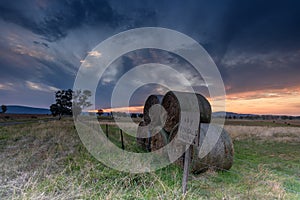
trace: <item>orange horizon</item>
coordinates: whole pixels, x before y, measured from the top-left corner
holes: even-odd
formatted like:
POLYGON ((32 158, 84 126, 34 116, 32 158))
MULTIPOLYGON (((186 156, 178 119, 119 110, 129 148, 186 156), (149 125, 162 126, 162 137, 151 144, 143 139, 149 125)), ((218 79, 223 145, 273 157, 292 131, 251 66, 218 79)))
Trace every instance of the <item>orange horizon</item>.
MULTIPOLYGON (((128 107, 124 107, 110 108, 104 108, 102 109, 104 113, 105 112, 119 112, 134 113, 143 113, 143 110, 144 106, 132 106, 128 107)), ((88 112, 98 112, 98 110, 88 110, 88 112)))
MULTIPOLYGON (((292 87, 294 88, 274 89, 269 89, 254 91, 244 92, 226 95, 226 112, 233 112, 243 114, 273 115, 279 115, 300 116, 300 87, 292 87)), ((105 112, 120 112, 139 113, 143 113, 143 106, 132 106, 130 107, 111 108, 107 108, 101 109, 105 112)), ((218 110, 213 108, 213 112, 223 111, 225 110, 218 110)), ((98 112, 96 110, 89 112, 98 112)), ((211 100, 208 98, 209 102, 211 100)))
MULTIPOLYGON (((239 109, 230 109, 232 110, 226 109, 226 112, 231 112, 241 114, 251 114, 256 115, 254 114, 261 115, 281 115, 296 116, 300 116, 300 114, 294 113, 291 114, 278 111, 277 112, 271 111, 270 112, 264 111, 266 112, 258 111, 253 111, 255 112, 239 109)), ((110 112, 118 112, 135 113, 143 113, 143 110, 144 106, 134 106, 130 107, 112 108, 108 108, 102 109, 102 110, 107 113, 110 112), (128 111, 129 109, 129 112, 128 111)), ((99 110, 88 110, 88 112, 95 112, 95 113, 99 110)), ((231 107, 231 105, 229 106, 227 102, 226 107, 231 107)), ((212 111, 215 112, 219 112, 217 111, 212 111)))
POLYGON ((293 88, 275 89, 269 89, 232 94, 227 95, 226 100, 226 110, 233 112, 252 114, 267 115, 267 114, 274 115, 281 115, 300 116, 300 87, 291 87, 293 88))

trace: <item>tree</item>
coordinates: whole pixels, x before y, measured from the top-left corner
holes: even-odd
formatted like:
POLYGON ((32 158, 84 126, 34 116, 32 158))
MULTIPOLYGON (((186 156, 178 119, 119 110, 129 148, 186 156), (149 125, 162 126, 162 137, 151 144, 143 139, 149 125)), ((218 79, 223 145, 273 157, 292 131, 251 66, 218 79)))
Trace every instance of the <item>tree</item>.
POLYGON ((74 92, 70 89, 66 90, 59 90, 56 92, 55 93, 55 99, 56 103, 51 105, 50 108, 50 110, 53 116, 59 116, 59 121, 63 115, 72 115, 72 94, 74 92))
POLYGON ((131 118, 137 118, 138 115, 135 113, 131 113, 131 118))
POLYGON ((7 110, 7 106, 5 105, 1 105, 2 113, 5 113, 7 110))
POLYGON ((82 111, 83 109, 88 107, 92 105, 89 100, 89 99, 92 95, 91 91, 87 90, 82 90, 84 91, 78 90, 74 92, 73 93, 73 99, 72 103, 73 103, 72 109, 75 120, 76 121, 78 116, 82 111))
POLYGON ((60 114, 60 110, 58 105, 57 104, 53 104, 50 106, 50 110, 53 116, 56 116, 60 114))
POLYGON ((76 122, 77 120, 78 115, 80 115, 82 111, 82 109, 78 104, 77 106, 76 102, 73 102, 72 109, 72 113, 75 120, 76 122))
POLYGON ((66 90, 60 90, 56 92, 55 93, 55 99, 56 103, 50 106, 50 110, 53 116, 59 116, 60 120, 62 115, 73 115, 75 119, 76 120, 77 120, 77 116, 81 113, 83 109, 92 105, 88 100, 91 96, 91 92, 88 90, 83 90, 85 91, 78 90, 74 92, 70 89, 66 90))
POLYGON ((97 110, 97 113, 96 113, 98 116, 102 116, 104 113, 105 112, 101 109, 97 110))

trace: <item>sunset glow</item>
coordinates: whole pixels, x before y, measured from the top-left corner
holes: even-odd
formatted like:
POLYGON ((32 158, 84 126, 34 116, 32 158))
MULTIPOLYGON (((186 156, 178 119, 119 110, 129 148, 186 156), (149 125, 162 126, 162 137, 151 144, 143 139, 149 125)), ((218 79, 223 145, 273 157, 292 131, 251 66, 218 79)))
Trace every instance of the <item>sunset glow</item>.
POLYGON ((248 92, 236 94, 227 95, 226 102, 226 110, 232 112, 242 113, 259 114, 264 114, 287 115, 300 115, 299 111, 300 105, 300 88, 288 88, 290 89, 270 90, 265 90, 248 92))
MULTIPOLYGON (((134 113, 143 113, 143 107, 145 106, 133 106, 131 107, 127 107, 111 108, 107 108, 101 109, 105 112, 119 112, 134 113)), ((90 110, 87 112, 97 112, 97 110, 90 110)))
MULTIPOLYGON (((246 114, 253 114, 266 115, 270 114, 279 115, 292 115, 296 116, 300 115, 299 111, 300 105, 300 88, 296 87, 292 88, 265 90, 246 92, 234 94, 230 94, 226 96, 226 111, 246 114)), ((120 112, 139 113, 143 113, 143 106, 130 106, 132 107, 108 108, 104 108, 103 111, 106 112, 120 112)), ((213 111, 221 111, 223 110, 213 109, 213 111)), ((90 112, 97 112, 97 110, 89 111, 90 112)))

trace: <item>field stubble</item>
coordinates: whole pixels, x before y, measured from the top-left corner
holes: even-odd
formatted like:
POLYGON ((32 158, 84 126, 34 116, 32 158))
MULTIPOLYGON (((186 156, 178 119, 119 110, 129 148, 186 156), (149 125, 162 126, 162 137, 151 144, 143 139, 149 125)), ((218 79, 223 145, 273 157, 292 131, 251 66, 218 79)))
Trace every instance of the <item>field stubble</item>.
MULTIPOLYGON (((25 124, 6 127, 0 127, 0 199, 86 199, 90 198, 95 199, 300 199, 300 154, 300 128, 284 127, 238 126, 226 126, 227 131, 231 134, 235 148, 234 165, 230 170, 217 172, 209 170, 205 173, 191 176, 188 186, 188 191, 186 195, 182 195, 181 186, 182 170, 175 165, 171 165, 155 172, 142 174, 131 174, 117 171, 107 167, 92 157, 82 144, 77 134, 73 122, 69 119, 59 121, 53 121, 45 123, 25 124)), ((138 151, 133 138, 125 134, 125 149, 131 151, 138 151)), ((118 145, 119 138, 118 129, 111 125, 109 135, 110 139, 118 145)))

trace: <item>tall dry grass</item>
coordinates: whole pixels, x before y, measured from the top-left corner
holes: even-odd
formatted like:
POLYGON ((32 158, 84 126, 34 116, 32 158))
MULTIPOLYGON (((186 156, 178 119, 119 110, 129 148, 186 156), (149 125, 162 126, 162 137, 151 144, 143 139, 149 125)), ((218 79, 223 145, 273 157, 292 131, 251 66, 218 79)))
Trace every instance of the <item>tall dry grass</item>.
POLYGON ((257 126, 240 126, 226 125, 225 128, 228 132, 232 138, 233 140, 254 139, 268 140, 282 142, 292 142, 299 143, 300 141, 300 128, 294 127, 279 127, 257 126))
MULTIPOLYGON (((300 142, 299 138, 300 128, 276 127, 226 126, 227 130, 236 142, 236 154, 238 158, 235 162, 231 170, 224 172, 208 172, 204 174, 190 176, 187 195, 182 195, 181 188, 182 171, 174 165, 153 173, 139 174, 122 173, 107 167, 93 158, 86 150, 82 144, 77 134, 72 120, 64 120, 5 127, 0 127, 0 199, 248 199, 297 199, 300 195, 289 191, 289 189, 300 192, 297 188, 300 183, 295 179, 291 179, 289 173, 299 177, 297 169, 290 170, 285 163, 273 163, 273 158, 280 162, 280 155, 293 153, 293 156, 283 157, 290 166, 295 167, 295 159, 299 158, 295 152, 295 145, 285 152, 281 152, 282 148, 272 152, 273 157, 268 158, 269 150, 264 151, 260 159, 257 154, 247 151, 257 144, 256 140, 276 142, 274 149, 281 142, 289 143, 300 142), (255 142, 247 141, 252 138, 255 142)), ((259 148, 254 149, 260 152, 265 146, 258 142, 259 148)))
POLYGON ((52 174, 58 173, 64 170, 64 162, 67 157, 76 151, 76 146, 81 143, 70 121, 53 121, 47 123, 31 124, 3 127, 0 129, 1 133, 1 140, 0 147, 1 151, 0 156, 0 196, 21 196, 30 188, 34 187, 38 182, 52 174))

